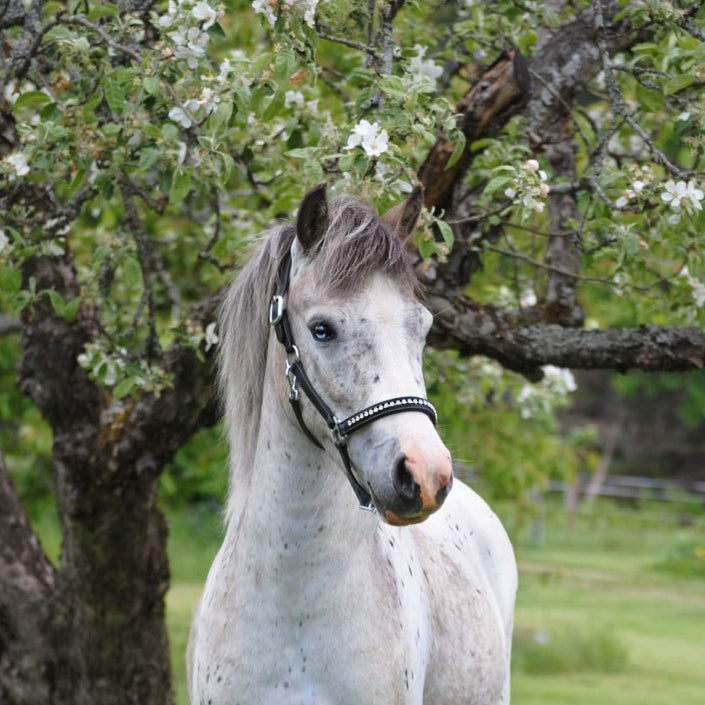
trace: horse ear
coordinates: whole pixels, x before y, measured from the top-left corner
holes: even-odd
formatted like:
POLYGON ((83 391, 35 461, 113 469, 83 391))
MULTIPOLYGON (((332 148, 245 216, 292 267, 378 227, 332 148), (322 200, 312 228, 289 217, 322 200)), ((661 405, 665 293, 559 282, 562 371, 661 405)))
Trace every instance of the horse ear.
POLYGON ((412 235, 424 204, 424 187, 418 182, 414 187, 409 195, 405 200, 389 209, 381 218, 382 222, 391 227, 396 231, 402 241, 406 240, 412 235))
POLYGON ((296 234, 304 252, 308 252, 320 242, 328 229, 329 223, 328 204, 326 194, 326 182, 321 182, 308 191, 304 197, 300 206, 296 222, 296 234))

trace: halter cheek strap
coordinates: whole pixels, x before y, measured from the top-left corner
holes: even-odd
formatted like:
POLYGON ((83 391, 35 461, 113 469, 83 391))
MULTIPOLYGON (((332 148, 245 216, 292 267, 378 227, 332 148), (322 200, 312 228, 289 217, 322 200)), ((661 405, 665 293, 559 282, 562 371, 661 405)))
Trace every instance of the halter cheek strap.
POLYGON ((273 326, 278 342, 282 344, 286 352, 286 373, 290 389, 289 400, 298 423, 308 439, 322 450, 323 446, 304 422, 300 401, 300 391, 303 391, 330 429, 333 441, 340 454, 347 477, 356 494, 361 508, 375 511, 370 492, 362 486, 355 474, 347 449, 348 436, 373 421, 386 416, 407 411, 419 411, 427 415, 435 425, 437 421, 437 415, 434 407, 428 400, 416 396, 398 397, 377 403, 341 421, 317 391, 307 375, 301 362, 288 317, 285 301, 289 286, 291 263, 291 256, 289 252, 280 264, 277 276, 277 289, 271 301, 269 311, 269 322, 273 326))

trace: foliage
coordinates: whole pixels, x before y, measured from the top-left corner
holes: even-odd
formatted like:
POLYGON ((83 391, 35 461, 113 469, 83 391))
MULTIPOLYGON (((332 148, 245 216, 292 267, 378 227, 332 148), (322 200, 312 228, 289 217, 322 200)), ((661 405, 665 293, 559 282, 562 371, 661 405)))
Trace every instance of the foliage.
POLYGON ((38 411, 29 400, 19 394, 15 387, 14 372, 14 360, 17 354, 17 344, 16 335, 0 337, 0 387, 4 391, 0 396, 0 446, 7 465, 13 469, 13 477, 16 489, 20 497, 28 503, 48 497, 52 490, 51 467, 51 432, 47 424, 43 422, 38 411))
MULTIPOLYGON (((373 36, 368 2, 316 1, 268 2, 171 0, 154 4, 148 11, 126 11, 124 2, 45 2, 42 8, 41 60, 3 74, 3 109, 15 127, 15 141, 0 163, 0 308, 20 314, 48 297, 58 315, 72 321, 83 306, 98 308, 101 329, 78 360, 114 401, 160 391, 173 382, 162 366, 163 350, 176 343, 204 352, 217 342, 217 332, 187 323, 188 305, 229 280, 264 227, 295 209, 304 188, 325 178, 338 191, 352 189, 384 209, 408 192, 431 146, 441 134, 454 146, 450 166, 469 149, 474 162, 465 179, 468 206, 464 218, 479 228, 473 247, 481 263, 467 291, 480 300, 520 313, 544 301, 552 266, 544 263, 547 240, 569 234, 580 258, 581 297, 591 325, 705 322, 705 263, 699 236, 704 226, 702 180, 705 139, 702 18, 692 3, 624 2, 620 18, 629 33, 645 37, 612 56, 602 51, 602 72, 587 77, 581 102, 568 111, 568 132, 575 145, 575 172, 557 173, 540 141, 527 138, 527 116, 519 113, 501 133, 468 145, 455 120, 456 102, 479 71, 512 45, 530 59, 540 49, 539 34, 573 18, 588 3, 543 6, 532 2, 398 3, 394 34, 373 36), (70 257, 77 268, 81 292, 67 300, 22 277, 22 263, 38 255, 70 257), (564 194, 573 196, 577 210, 558 233, 552 215, 564 194)), ((550 407, 571 388, 529 385, 481 362, 464 363, 447 358, 431 387, 459 453, 496 480, 499 492, 516 496, 575 465, 575 457, 557 441, 550 407), (475 388, 472 401, 461 391, 475 388)), ((434 267, 451 251, 458 223, 439 210, 425 212, 415 243, 434 267)), ((30 418, 33 413, 9 392, 2 418, 30 418)), ((176 481, 191 486, 184 455, 174 464, 176 481)), ((6 42, 16 43, 22 31, 18 26, 5 31, 6 42)), ((1 353, 5 375, 15 351, 1 353)), ((195 494, 220 493, 207 481, 195 494)), ((3 445, 16 469, 15 453, 3 436, 3 445)), ((379 13, 391 11, 392 3, 375 3, 379 13)), ((41 454, 48 452, 46 434, 40 434, 41 454)))
POLYGON ((629 375, 614 375, 611 380, 613 386, 618 393, 629 396, 640 394, 649 399, 657 398, 659 394, 674 394, 678 402, 678 418, 686 427, 695 428, 705 420, 705 381, 702 374, 696 373, 675 374, 671 373, 665 373, 655 376, 650 376, 636 372, 629 375))
POLYGON ((444 411, 441 416, 442 432, 460 469, 460 476, 477 473, 496 497, 510 497, 527 502, 532 489, 546 490, 550 479, 568 479, 577 469, 580 461, 578 450, 585 445, 582 439, 575 448, 559 437, 554 412, 556 408, 566 404, 569 393, 576 388, 570 371, 547 368, 545 377, 540 383, 532 384, 519 375, 504 371, 497 363, 481 358, 464 360, 453 354, 433 352, 427 356, 426 376, 430 398, 444 411))

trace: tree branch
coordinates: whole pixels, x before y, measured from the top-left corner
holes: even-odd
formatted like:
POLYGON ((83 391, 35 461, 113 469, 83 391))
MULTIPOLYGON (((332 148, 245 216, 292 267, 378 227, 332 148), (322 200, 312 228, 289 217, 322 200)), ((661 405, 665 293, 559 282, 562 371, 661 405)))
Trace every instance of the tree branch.
POLYGON ((550 364, 571 369, 611 369, 621 371, 636 369, 647 371, 681 371, 701 369, 705 366, 705 332, 695 327, 679 326, 645 325, 632 329, 586 330, 545 323, 526 325, 520 324, 518 313, 489 306, 482 306, 462 296, 454 296, 436 290, 429 295, 428 302, 435 319, 429 341, 434 347, 456 349, 465 355, 481 354, 496 360, 506 367, 521 373, 533 380, 541 378, 541 366, 550 364))
POLYGON ((517 50, 505 53, 486 70, 457 104, 456 109, 459 115, 458 125, 465 136, 467 145, 464 154, 451 168, 446 167, 455 149, 455 144, 441 134, 418 171, 419 181, 424 185, 426 206, 447 209, 450 205, 455 185, 464 176, 472 160, 471 146, 472 142, 504 125, 529 88, 529 80, 524 59, 517 50))

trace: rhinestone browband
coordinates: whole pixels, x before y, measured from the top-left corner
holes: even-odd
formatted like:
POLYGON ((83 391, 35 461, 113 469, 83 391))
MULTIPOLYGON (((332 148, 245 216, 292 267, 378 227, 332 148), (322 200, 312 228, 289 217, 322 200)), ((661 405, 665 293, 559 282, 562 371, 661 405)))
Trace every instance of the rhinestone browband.
POLYGON ((411 396, 391 399, 371 406, 340 422, 339 427, 341 433, 345 435, 378 418, 403 411, 419 411, 426 414, 435 425, 437 421, 437 414, 435 409, 429 401, 420 397, 411 396))

